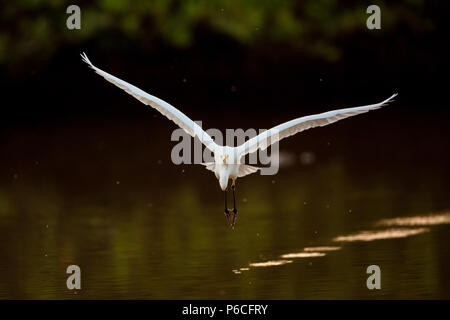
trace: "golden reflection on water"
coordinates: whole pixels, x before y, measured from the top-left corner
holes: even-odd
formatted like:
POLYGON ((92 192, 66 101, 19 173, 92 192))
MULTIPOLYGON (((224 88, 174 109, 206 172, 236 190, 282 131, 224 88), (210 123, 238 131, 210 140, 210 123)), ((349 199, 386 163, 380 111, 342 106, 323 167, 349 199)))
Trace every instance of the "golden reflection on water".
MULTIPOLYGON (((230 232, 223 217, 223 198, 214 175, 200 166, 175 166, 169 161, 172 142, 159 139, 154 148, 169 151, 165 157, 142 149, 153 134, 146 123, 105 127, 74 126, 62 132, 57 128, 42 132, 32 130, 5 136, 0 179, 0 298, 43 299, 73 298, 73 293, 67 290, 65 268, 72 263, 82 267, 84 288, 77 295, 82 298, 201 299, 260 298, 368 298, 366 285, 353 281, 333 280, 352 278, 367 257, 383 257, 385 269, 397 272, 383 277, 391 277, 391 291, 383 290, 383 297, 448 298, 449 287, 446 271, 450 261, 446 244, 450 241, 447 227, 432 229, 432 225, 448 220, 433 217, 417 222, 417 216, 426 216, 433 207, 450 212, 448 192, 448 164, 440 160, 433 169, 416 160, 421 176, 411 175, 412 166, 401 170, 391 161, 384 162, 381 174, 372 170, 372 163, 354 157, 355 141, 344 138, 338 156, 336 141, 330 145, 318 135, 300 150, 292 139, 293 155, 284 155, 283 168, 276 177, 248 176, 239 185, 237 196, 241 212, 236 231, 230 232), (415 242, 398 244, 396 239, 370 243, 370 256, 362 246, 347 246, 350 242, 332 242, 333 237, 349 235, 365 230, 399 228, 408 226, 375 226, 378 221, 395 217, 411 217, 393 220, 395 224, 411 224, 410 228, 430 228, 434 235, 411 238, 415 242), (327 254, 322 257, 282 259, 281 254, 318 252, 327 254), (343 246, 340 251, 324 250, 324 246, 343 246), (272 277, 272 273, 282 270, 283 277, 272 277), (23 146, 33 146, 32 150, 24 152, 23 146)), ((163 120, 159 128, 154 122, 153 131, 171 136, 163 120)), ((410 148, 398 148, 411 160, 410 148)))
POLYGON ((339 246, 320 246, 316 247, 305 247, 303 250, 306 252, 313 252, 330 251, 336 251, 341 249, 341 247, 339 246))
POLYGON ((446 213, 431 215, 424 216, 406 217, 401 217, 389 219, 384 219, 379 221, 376 225, 383 226, 428 226, 444 224, 450 224, 450 212, 444 212, 446 213))
POLYGON ((321 257, 326 255, 325 253, 319 252, 300 252, 296 253, 290 253, 281 255, 282 258, 304 258, 317 257, 321 257))
MULTIPOLYGON (((404 238, 428 232, 431 230, 425 227, 417 228, 394 228, 379 230, 365 230, 346 235, 341 235, 332 239, 333 242, 350 242, 363 241, 365 242, 378 240, 404 238)), ((446 213, 423 216, 407 217, 401 217, 381 220, 374 225, 379 226, 431 226, 450 223, 450 212, 444 212, 446 213)), ((323 251, 336 251, 342 248, 339 246, 318 246, 314 247, 305 247, 303 251, 283 254, 279 256, 284 259, 324 257, 327 254, 323 251)), ((293 262, 290 260, 272 260, 267 262, 250 263, 249 267, 266 267, 282 265, 293 262)), ((237 274, 244 270, 249 270, 249 268, 239 268, 231 271, 237 274)))
POLYGON ((242 267, 238 269, 233 269, 232 272, 236 274, 241 274, 243 270, 244 271, 247 271, 251 269, 247 267, 242 267))
POLYGON ((271 260, 270 261, 251 263, 248 265, 251 267, 264 267, 277 266, 286 264, 294 262, 291 260, 271 260))
POLYGON ((334 238, 333 241, 338 242, 370 241, 388 239, 403 238, 416 235, 427 232, 431 229, 428 228, 391 228, 393 229, 378 230, 366 231, 362 231, 352 234, 339 236, 334 238))

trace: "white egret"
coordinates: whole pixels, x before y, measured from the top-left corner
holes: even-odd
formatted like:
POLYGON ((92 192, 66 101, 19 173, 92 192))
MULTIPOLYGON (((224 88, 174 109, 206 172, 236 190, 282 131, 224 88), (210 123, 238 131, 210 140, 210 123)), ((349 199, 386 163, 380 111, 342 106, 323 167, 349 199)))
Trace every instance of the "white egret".
POLYGON ((81 59, 88 64, 93 70, 107 80, 125 91, 143 103, 149 105, 174 122, 186 132, 194 138, 197 136, 202 143, 214 154, 214 162, 204 163, 207 169, 213 171, 219 182, 221 188, 225 194, 225 213, 231 226, 234 227, 235 220, 237 212, 235 201, 235 185, 236 179, 257 172, 260 168, 241 163, 242 158, 247 154, 257 151, 259 149, 264 150, 269 146, 285 138, 305 130, 315 127, 327 125, 346 118, 380 108, 390 102, 397 94, 393 95, 387 99, 379 103, 356 107, 340 109, 303 117, 297 118, 279 125, 248 140, 238 147, 220 146, 214 142, 212 138, 197 124, 180 111, 168 103, 94 66, 84 52, 81 59), (227 204, 227 190, 230 179, 233 193, 233 210, 228 209, 227 204))

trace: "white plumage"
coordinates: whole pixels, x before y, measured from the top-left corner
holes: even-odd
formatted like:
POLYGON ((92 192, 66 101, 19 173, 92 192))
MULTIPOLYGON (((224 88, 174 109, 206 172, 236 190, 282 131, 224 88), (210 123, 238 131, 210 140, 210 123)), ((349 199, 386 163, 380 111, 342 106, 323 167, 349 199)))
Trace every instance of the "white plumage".
POLYGON ((208 170, 213 171, 219 181, 222 190, 226 190, 230 179, 231 179, 233 188, 237 178, 256 172, 258 168, 240 163, 242 157, 259 149, 263 150, 272 144, 297 133, 315 127, 327 125, 346 118, 380 108, 390 102, 397 94, 393 95, 387 99, 379 103, 363 106, 336 110, 298 118, 279 125, 252 138, 241 145, 236 147, 222 146, 217 145, 209 135, 197 124, 180 111, 168 103, 94 66, 84 52, 81 59, 85 62, 100 75, 110 82, 122 89, 143 103, 149 105, 171 120, 193 137, 197 136, 204 145, 214 153, 214 162, 204 164, 208 170))

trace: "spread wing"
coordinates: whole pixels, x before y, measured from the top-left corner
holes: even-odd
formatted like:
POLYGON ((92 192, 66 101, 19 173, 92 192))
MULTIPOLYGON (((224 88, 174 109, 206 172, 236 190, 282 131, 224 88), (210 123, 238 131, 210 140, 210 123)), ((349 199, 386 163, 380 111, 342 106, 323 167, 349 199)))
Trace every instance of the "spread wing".
POLYGON ((97 73, 113 84, 122 89, 143 103, 152 107, 171 120, 175 123, 187 133, 193 137, 197 136, 206 147, 213 152, 219 147, 208 134, 196 123, 189 118, 183 113, 168 103, 156 97, 151 95, 136 87, 94 66, 84 52, 82 55, 82 60, 86 63, 97 73))
POLYGON ((264 150, 269 146, 285 138, 293 135, 299 132, 312 128, 320 126, 324 126, 346 118, 380 108, 390 102, 398 94, 394 94, 389 98, 379 103, 370 105, 350 108, 340 109, 319 114, 302 117, 281 124, 250 139, 238 147, 237 154, 241 157, 249 153, 253 153, 259 149, 264 150))

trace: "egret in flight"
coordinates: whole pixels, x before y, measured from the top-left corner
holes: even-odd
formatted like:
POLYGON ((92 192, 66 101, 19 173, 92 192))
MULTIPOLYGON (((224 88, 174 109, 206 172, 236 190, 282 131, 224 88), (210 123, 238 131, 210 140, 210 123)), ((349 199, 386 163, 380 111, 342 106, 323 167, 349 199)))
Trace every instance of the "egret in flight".
POLYGON ((260 168, 241 163, 243 157, 247 154, 255 152, 259 149, 264 150, 273 144, 284 138, 291 136, 299 132, 315 127, 327 125, 346 118, 380 108, 392 100, 397 94, 393 95, 387 99, 379 103, 356 107, 340 109, 294 119, 279 125, 248 140, 240 146, 233 147, 227 146, 221 146, 215 143, 209 134, 202 129, 197 123, 193 121, 180 111, 168 103, 94 66, 88 58, 85 53, 81 54, 82 60, 86 63, 97 73, 113 84, 122 89, 143 103, 152 107, 171 120, 180 127, 187 133, 193 137, 197 137, 214 155, 214 162, 204 163, 207 169, 213 171, 225 195, 225 214, 231 227, 234 228, 237 212, 235 196, 235 187, 236 179, 257 172, 260 168), (230 179, 233 196, 233 210, 228 209, 227 202, 227 191, 230 179))

